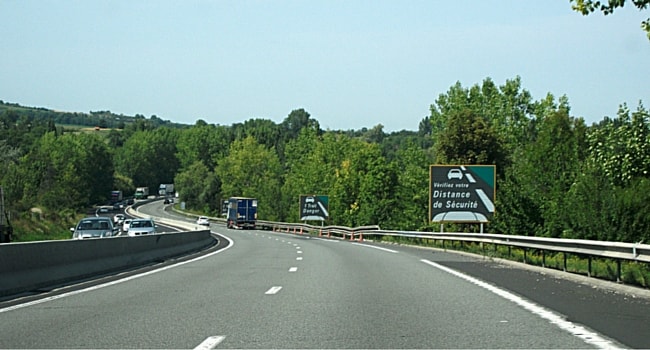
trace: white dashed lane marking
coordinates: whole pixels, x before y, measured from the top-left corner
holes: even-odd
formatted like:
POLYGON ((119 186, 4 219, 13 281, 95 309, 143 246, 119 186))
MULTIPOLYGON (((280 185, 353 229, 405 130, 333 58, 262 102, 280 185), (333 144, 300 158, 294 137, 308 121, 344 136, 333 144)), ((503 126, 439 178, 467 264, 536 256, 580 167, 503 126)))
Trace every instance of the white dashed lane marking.
POLYGON ((264 293, 267 295, 273 295, 278 293, 282 288, 281 286, 276 286, 272 287, 264 293))
POLYGON ((206 338, 203 342, 193 349, 196 350, 207 350, 216 349, 216 348, 225 338, 225 336, 213 336, 206 338))

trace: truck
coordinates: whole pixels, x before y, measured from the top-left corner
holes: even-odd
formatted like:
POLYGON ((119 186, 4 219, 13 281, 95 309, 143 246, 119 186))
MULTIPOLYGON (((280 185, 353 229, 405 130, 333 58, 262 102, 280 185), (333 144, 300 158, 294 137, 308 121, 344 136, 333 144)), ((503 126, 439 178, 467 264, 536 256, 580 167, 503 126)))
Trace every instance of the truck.
POLYGON ((122 191, 116 190, 112 190, 111 193, 110 203, 113 204, 121 202, 123 199, 123 195, 122 191))
POLYGON ((258 200, 254 198, 236 197, 232 197, 228 199, 227 224, 227 228, 255 229, 257 217, 257 212, 258 200))
POLYGON ((174 184, 160 184, 158 194, 159 196, 168 197, 173 197, 175 192, 174 191, 174 184))
POLYGON ((134 195, 135 199, 146 199, 149 195, 149 188, 147 187, 137 187, 134 195))

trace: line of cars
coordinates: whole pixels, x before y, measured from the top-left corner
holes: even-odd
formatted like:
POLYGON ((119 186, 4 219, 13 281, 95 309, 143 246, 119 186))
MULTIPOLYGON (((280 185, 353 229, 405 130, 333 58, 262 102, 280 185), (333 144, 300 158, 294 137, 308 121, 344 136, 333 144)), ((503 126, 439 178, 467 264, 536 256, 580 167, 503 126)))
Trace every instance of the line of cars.
POLYGON ((100 238, 124 235, 133 237, 136 236, 155 234, 156 225, 153 219, 149 218, 128 219, 122 214, 116 214, 113 218, 102 216, 88 217, 83 219, 74 227, 70 228, 72 235, 72 239, 100 238))

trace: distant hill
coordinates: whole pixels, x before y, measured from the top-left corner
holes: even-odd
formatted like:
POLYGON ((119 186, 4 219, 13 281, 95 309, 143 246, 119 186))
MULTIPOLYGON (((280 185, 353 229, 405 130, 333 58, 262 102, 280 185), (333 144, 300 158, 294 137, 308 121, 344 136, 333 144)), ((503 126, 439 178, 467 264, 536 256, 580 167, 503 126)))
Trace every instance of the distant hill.
MULTIPOLYGON (((0 100, 0 114, 8 112, 14 112, 20 116, 24 116, 36 120, 53 120, 56 125, 75 125, 91 127, 112 128, 122 128, 126 125, 134 122, 138 119, 148 119, 141 115, 127 116, 120 114, 115 114, 109 111, 92 111, 89 113, 57 111, 39 107, 34 107, 22 106, 16 103, 11 103, 0 100)), ((149 120, 156 126, 165 126, 181 128, 188 127, 186 124, 173 123, 167 120, 163 120, 153 115, 149 120)))

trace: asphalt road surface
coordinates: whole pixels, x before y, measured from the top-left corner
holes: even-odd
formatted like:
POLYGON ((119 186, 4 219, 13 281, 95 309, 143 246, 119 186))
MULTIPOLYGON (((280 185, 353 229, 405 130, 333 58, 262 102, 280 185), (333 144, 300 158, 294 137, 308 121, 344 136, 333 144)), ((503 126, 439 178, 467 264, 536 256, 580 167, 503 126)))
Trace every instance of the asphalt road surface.
POLYGON ((546 273, 452 253, 406 247, 323 239, 275 232, 231 230, 213 224, 212 230, 221 234, 221 249, 184 261, 148 269, 141 274, 129 274, 95 285, 8 306, 0 304, 0 348, 377 348, 600 348, 623 347, 648 348, 649 302, 642 290, 634 297, 630 294, 546 273))

